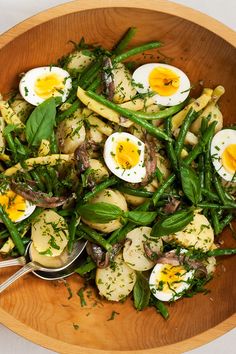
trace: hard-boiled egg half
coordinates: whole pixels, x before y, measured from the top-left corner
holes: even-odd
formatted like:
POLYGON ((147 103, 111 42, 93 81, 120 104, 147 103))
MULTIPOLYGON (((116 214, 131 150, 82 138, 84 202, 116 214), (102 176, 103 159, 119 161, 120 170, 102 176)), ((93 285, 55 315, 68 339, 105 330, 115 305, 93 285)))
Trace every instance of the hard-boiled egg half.
POLYGON ((4 210, 8 215, 10 219, 14 222, 19 222, 27 218, 32 214, 35 209, 35 205, 33 205, 28 201, 21 196, 17 194, 11 190, 6 188, 0 190, 0 204, 4 209, 4 210))
POLYGON ((212 140, 211 147, 211 152, 212 162, 216 170, 221 177, 227 181, 232 181, 236 173, 236 130, 230 129, 223 129, 215 134, 212 140))
POLYGON ((174 266, 170 264, 157 264, 153 269, 149 279, 149 283, 150 289, 156 298, 162 301, 173 301, 179 299, 182 295, 184 291, 189 288, 190 282, 194 275, 194 270, 187 271, 184 266, 180 265, 178 266, 174 266))
POLYGON ((31 104, 36 106, 38 105, 47 99, 53 97, 60 97, 63 103, 67 97, 72 86, 72 81, 70 76, 68 72, 61 68, 52 66, 47 66, 45 67, 41 67, 35 68, 27 72, 22 78, 19 85, 19 90, 24 99, 31 104))
POLYGON ((146 169, 144 165, 144 160, 145 144, 141 140, 134 136, 128 133, 122 132, 118 132, 109 136, 105 143, 104 150, 104 159, 107 166, 114 175, 125 181, 132 183, 138 183, 142 181, 146 174, 146 169))
POLYGON ((173 106, 185 101, 189 94, 191 86, 188 78, 184 72, 177 68, 173 66, 167 64, 157 63, 149 63, 141 66, 134 71, 132 78, 136 88, 139 93, 143 93, 152 92, 156 93, 154 97, 156 103, 165 106, 173 106))

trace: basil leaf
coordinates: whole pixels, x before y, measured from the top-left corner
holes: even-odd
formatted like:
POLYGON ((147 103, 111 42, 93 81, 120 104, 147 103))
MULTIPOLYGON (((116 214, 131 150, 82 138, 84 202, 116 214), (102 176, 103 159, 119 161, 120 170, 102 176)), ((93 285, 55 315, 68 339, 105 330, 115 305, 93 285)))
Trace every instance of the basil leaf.
POLYGON ((151 232, 151 236, 154 237, 159 237, 164 236, 180 231, 186 227, 193 219, 194 213, 191 211, 178 211, 170 215, 159 220, 153 227, 151 232))
POLYGON ((124 213, 124 216, 134 223, 140 225, 147 225, 153 222, 155 219, 157 215, 157 213, 155 212, 135 211, 131 211, 124 213))
POLYGON ((80 216, 89 221, 97 223, 106 223, 113 220, 117 219, 122 216, 123 212, 118 206, 112 204, 101 202, 100 203, 88 204, 83 205, 78 208, 78 212, 80 216))
POLYGON ((182 186, 184 193, 189 200, 195 205, 200 201, 201 197, 201 190, 200 181, 198 177, 194 171, 190 168, 186 166, 182 165, 181 167, 180 165, 180 173, 182 186))
POLYGON ((142 274, 142 273, 137 272, 137 278, 133 291, 134 301, 134 305, 136 309, 140 311, 144 309, 144 308, 148 306, 150 297, 150 290, 148 281, 142 274))
POLYGON ((53 129, 55 125, 56 109, 55 98, 49 98, 35 108, 28 119, 26 123, 26 138, 30 146, 37 146, 41 143, 42 139, 50 139, 53 133, 53 129))

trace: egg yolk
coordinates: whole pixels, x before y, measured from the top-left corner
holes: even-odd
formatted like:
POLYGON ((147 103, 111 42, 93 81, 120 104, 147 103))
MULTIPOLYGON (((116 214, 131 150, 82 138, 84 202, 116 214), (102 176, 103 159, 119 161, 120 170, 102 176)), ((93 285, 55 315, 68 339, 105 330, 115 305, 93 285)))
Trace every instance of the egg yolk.
POLYGON ((230 144, 224 151, 222 155, 222 163, 225 169, 231 173, 235 173, 236 171, 236 144, 230 144))
POLYGON ((5 194, 0 195, 0 205, 2 205, 5 209, 5 210, 9 217, 12 221, 16 221, 25 214, 26 206, 25 199, 19 195, 10 190, 9 190, 4 193, 5 194))
POLYGON ((64 78, 63 78, 57 74, 53 73, 49 73, 51 74, 47 74, 43 75, 37 79, 35 83, 34 90, 37 95, 43 99, 47 99, 51 97, 60 95, 65 86, 64 83, 64 78))
POLYGON ((123 141, 118 143, 116 147, 116 151, 115 158, 118 164, 124 169, 130 169, 138 164, 140 152, 135 144, 130 141, 123 141))
POLYGON ((182 277, 185 273, 186 275, 186 270, 184 267, 180 266, 175 266, 167 264, 162 268, 158 281, 158 289, 163 291, 166 292, 170 291, 171 289, 176 290, 176 288, 178 288, 180 281, 181 283, 182 277))
POLYGON ((152 90, 153 91, 157 93, 161 96, 170 96, 174 94, 178 91, 180 84, 180 79, 178 75, 173 71, 169 69, 161 67, 155 67, 151 72, 149 76, 149 84, 152 90))

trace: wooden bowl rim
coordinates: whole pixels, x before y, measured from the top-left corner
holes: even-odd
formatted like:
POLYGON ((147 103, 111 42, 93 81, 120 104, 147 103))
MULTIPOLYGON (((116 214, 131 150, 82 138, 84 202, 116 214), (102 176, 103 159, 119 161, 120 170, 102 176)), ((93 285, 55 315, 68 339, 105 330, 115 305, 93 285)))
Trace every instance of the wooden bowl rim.
MULTIPOLYGON (((20 35, 37 26, 53 19, 59 17, 73 13, 91 9, 119 7, 133 8, 158 11, 159 12, 176 16, 187 20, 207 29, 223 39, 236 48, 236 32, 226 26, 217 20, 210 17, 198 11, 182 5, 165 0, 136 0, 127 2, 126 0, 107 1, 105 0, 88 0, 84 2, 77 0, 48 9, 33 16, 16 25, 0 36, 0 49, 8 44, 20 35)), ((46 348, 66 354, 74 353, 83 354, 132 354, 134 351, 100 350, 92 348, 88 348, 66 343, 40 333, 24 324, 2 309, 0 307, 0 313, 1 323, 16 333, 31 341, 46 348)), ((165 346, 141 350, 135 350, 136 354, 159 354, 167 353, 171 354, 174 352, 179 353, 196 348, 213 340, 232 329, 236 326, 236 313, 216 326, 204 332, 180 342, 165 346)))

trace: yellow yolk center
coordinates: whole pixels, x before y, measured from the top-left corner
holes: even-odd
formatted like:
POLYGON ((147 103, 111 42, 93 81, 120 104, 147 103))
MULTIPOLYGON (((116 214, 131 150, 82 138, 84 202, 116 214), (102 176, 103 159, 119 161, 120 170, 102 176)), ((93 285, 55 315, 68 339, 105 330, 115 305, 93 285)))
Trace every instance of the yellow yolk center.
POLYGON ((20 217, 24 215, 26 208, 26 206, 25 199, 19 195, 10 190, 4 192, 4 194, 0 195, 0 205, 2 205, 5 209, 5 210, 9 217, 12 221, 17 221, 20 217))
POLYGON ((179 284, 182 279, 183 275, 186 273, 186 269, 184 267, 180 266, 175 266, 167 264, 162 268, 161 272, 161 275, 158 280, 158 287, 159 289, 164 291, 165 292, 178 288, 179 284))
POLYGON ((46 74, 38 78, 35 83, 34 90, 36 94, 40 97, 44 99, 47 99, 51 97, 61 95, 60 91, 64 89, 64 78, 63 78, 57 74, 53 73, 49 73, 51 74, 46 74))
POLYGON ((115 158, 118 164, 124 169, 129 169, 137 165, 139 161, 140 152, 135 144, 129 141, 122 141, 117 144, 115 158))
POLYGON ((155 67, 151 72, 149 76, 149 84, 152 90, 162 96, 170 96, 176 93, 179 88, 180 84, 180 79, 178 75, 173 71, 169 69, 161 67, 155 67))
POLYGON ((236 144, 230 144, 224 151, 222 155, 222 163, 225 169, 231 173, 235 173, 236 171, 236 144))

